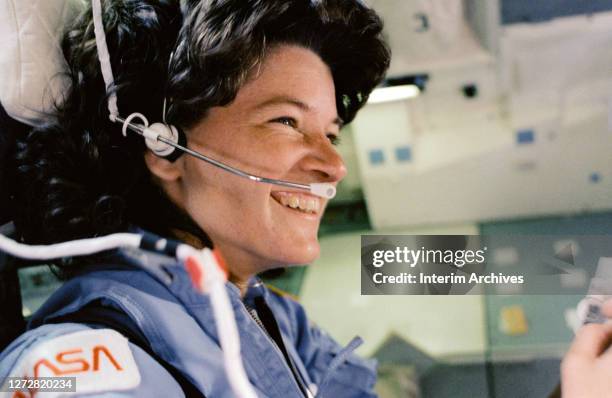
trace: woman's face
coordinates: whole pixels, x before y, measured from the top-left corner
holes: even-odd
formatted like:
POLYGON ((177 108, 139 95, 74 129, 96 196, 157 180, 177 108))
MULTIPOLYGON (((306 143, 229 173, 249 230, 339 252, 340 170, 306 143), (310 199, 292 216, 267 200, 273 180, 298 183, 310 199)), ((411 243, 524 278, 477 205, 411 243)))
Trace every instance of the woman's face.
MULTIPOLYGON (((239 91, 235 100, 227 106, 212 108, 204 119, 187 132, 189 147, 251 174, 302 183, 325 182, 336 184, 346 175, 345 164, 332 143, 339 137, 340 123, 336 109, 334 84, 329 68, 314 52, 297 46, 281 45, 271 50, 262 64, 239 91)), ((220 249, 234 274, 247 275, 273 267, 310 263, 320 254, 317 233, 326 200, 294 189, 254 182, 231 174, 190 156, 183 155, 173 166, 174 170, 162 183, 169 193, 210 236, 216 247, 220 249)))

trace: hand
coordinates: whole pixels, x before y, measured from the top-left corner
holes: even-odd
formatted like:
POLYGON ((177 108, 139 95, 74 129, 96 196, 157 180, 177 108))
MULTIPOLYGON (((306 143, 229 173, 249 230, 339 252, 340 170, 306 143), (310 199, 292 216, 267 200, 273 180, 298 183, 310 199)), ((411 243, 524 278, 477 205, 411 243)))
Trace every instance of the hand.
MULTIPOLYGON (((612 397, 612 348, 608 349, 612 341, 612 321, 605 324, 589 324, 580 328, 569 351, 563 360, 561 367, 562 385, 562 398, 599 398, 612 397)), ((605 302, 602 308, 602 313, 612 320, 612 299, 605 302)))

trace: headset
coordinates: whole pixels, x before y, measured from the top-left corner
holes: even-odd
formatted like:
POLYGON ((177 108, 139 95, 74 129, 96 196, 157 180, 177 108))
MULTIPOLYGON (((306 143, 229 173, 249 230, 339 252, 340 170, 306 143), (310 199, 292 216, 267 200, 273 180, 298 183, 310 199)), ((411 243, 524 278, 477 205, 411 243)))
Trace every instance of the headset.
MULTIPOLYGON (((146 117, 140 113, 133 113, 126 118, 119 116, 116 93, 111 91, 108 98, 109 119, 113 122, 122 124, 122 132, 125 137, 128 129, 144 137, 146 146, 157 155, 171 161, 175 161, 182 153, 186 153, 228 172, 255 182, 271 184, 302 190, 323 198, 332 199, 336 194, 336 189, 334 185, 329 183, 314 183, 306 184, 270 178, 254 175, 241 170, 211 158, 191 149, 187 148, 187 141, 185 133, 179 128, 166 123, 166 98, 164 98, 162 115, 164 123, 155 123, 150 126, 146 117), (135 118, 139 120, 141 124, 134 123, 135 118)), ((96 44, 103 78, 108 91, 114 86, 114 80, 102 17, 102 10, 100 0, 92 0, 92 7, 96 44)), ((169 63, 172 62, 173 53, 171 53, 169 63)))

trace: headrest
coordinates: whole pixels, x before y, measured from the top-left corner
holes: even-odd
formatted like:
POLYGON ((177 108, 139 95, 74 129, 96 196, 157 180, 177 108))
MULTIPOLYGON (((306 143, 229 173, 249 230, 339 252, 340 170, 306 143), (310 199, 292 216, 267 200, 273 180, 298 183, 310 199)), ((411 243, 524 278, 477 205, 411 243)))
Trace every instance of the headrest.
POLYGON ((46 121, 54 103, 61 98, 66 89, 68 82, 63 73, 67 68, 61 49, 61 42, 67 24, 75 19, 85 5, 85 0, 0 0, 0 75, 0 102, 6 111, 12 118, 32 126, 37 126, 46 121))

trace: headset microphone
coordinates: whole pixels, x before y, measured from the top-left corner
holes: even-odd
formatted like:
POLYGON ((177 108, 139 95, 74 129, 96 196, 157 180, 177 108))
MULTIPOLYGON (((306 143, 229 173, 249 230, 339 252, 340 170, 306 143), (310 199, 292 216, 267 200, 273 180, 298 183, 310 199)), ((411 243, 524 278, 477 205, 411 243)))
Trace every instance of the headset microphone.
MULTIPOLYGON (((139 113, 133 113, 125 119, 119 116, 116 93, 111 91, 108 100, 109 118, 112 122, 121 123, 123 136, 127 136, 127 128, 143 136, 147 147, 157 155, 171 161, 175 161, 182 153, 186 153, 235 175, 257 182, 270 184, 302 190, 323 198, 332 199, 336 193, 335 185, 328 183, 317 183, 305 184, 253 175, 218 161, 188 148, 185 133, 178 127, 165 123, 166 107, 166 101, 164 97, 163 112, 164 123, 155 123, 150 125, 145 116, 139 113), (141 124, 132 123, 133 119, 139 119, 141 124)), ((92 0, 92 6, 96 44, 103 77, 107 89, 112 88, 114 81, 102 18, 102 11, 100 0, 92 0)))

